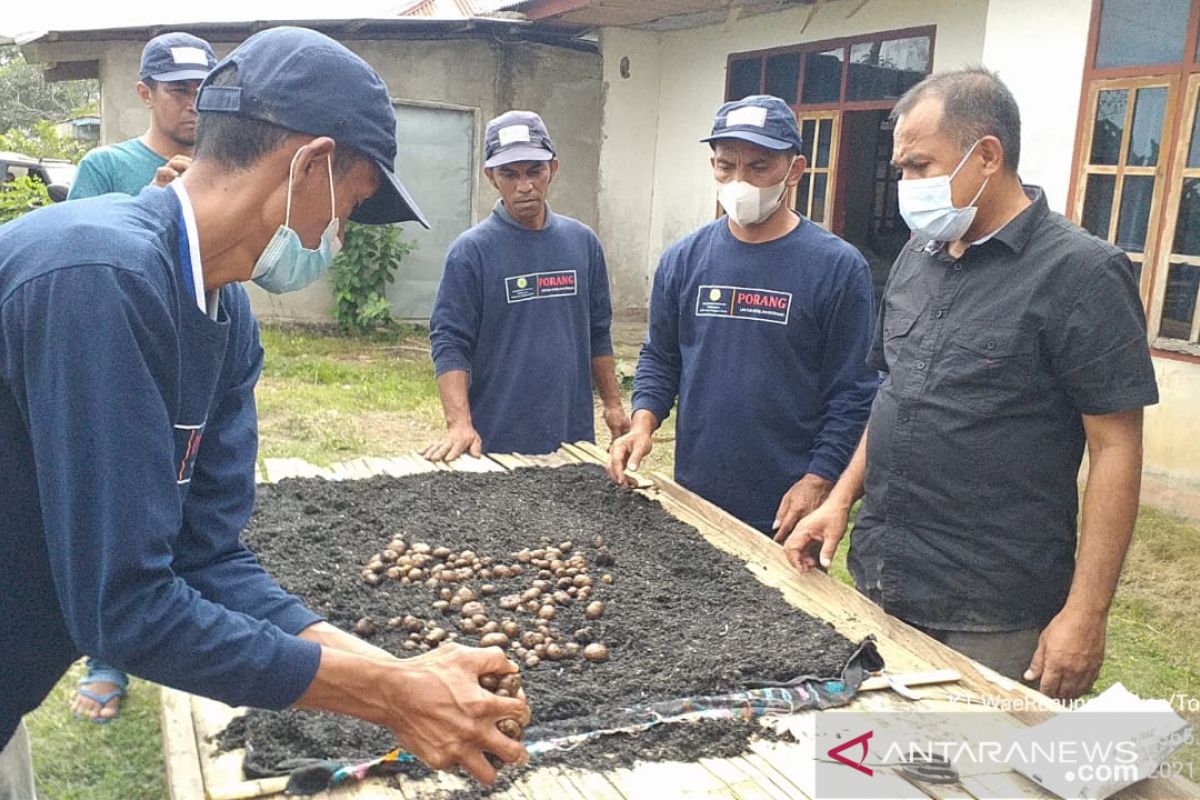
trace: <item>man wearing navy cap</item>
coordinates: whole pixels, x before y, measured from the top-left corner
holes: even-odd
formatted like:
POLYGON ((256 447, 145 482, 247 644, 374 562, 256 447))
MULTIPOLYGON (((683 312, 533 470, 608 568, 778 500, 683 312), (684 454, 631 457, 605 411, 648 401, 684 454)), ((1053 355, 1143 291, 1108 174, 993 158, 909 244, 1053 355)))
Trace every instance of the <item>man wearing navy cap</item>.
POLYGON ((465 452, 477 457, 484 451, 538 454, 556 451, 562 443, 594 439, 593 383, 603 402, 605 421, 614 439, 628 431, 629 419, 622 406, 614 366, 610 327, 612 314, 604 253, 596 236, 585 224, 552 212, 545 198, 559 165, 552 140, 541 117, 529 111, 510 111, 489 122, 485 134, 485 175, 501 196, 489 218, 462 234, 450 248, 430 323, 432 354, 448 429, 445 439, 425 450, 431 460, 453 460, 465 452))
MULTIPOLYGON (((142 136, 89 151, 81 162, 67 198, 78 199, 114 192, 135 195, 154 181, 163 185, 183 171, 189 163, 194 143, 196 122, 195 97, 200 83, 217 62, 209 42, 184 32, 173 32, 154 37, 143 49, 139 80, 135 87, 139 97, 150 113, 149 127, 142 136)), ((128 681, 124 671, 90 658, 71 707, 74 714, 100 724, 109 723, 118 717, 128 681)))
POLYGON ((782 100, 769 96, 754 96, 721 106, 709 137, 719 202, 727 214, 670 246, 661 259, 653 282, 649 329, 635 373, 632 432, 612 444, 609 473, 618 482, 651 451, 653 434, 679 399, 676 441, 676 476, 679 482, 761 531, 784 539, 801 517, 821 502, 848 463, 866 420, 878 380, 865 363, 873 322, 872 280, 866 262, 852 246, 792 211, 787 200, 806 166, 795 116, 782 100))
MULTIPOLYGON (((194 161, 181 178, 133 197, 110 195, 39 209, 0 228, 0 442, 0 641, 6 688, 0 695, 0 748, 24 752, 21 718, 39 704, 74 659, 84 653, 156 682, 232 704, 277 709, 293 706, 350 714, 391 728, 401 745, 434 768, 462 767, 484 782, 496 777, 485 753, 512 763, 525 751, 495 728, 501 719, 529 720, 523 699, 497 697, 478 686, 480 675, 516 671, 500 650, 449 646, 403 662, 328 624, 273 582, 239 540, 253 505, 257 427, 253 393, 263 357, 256 323, 240 281, 252 280, 273 293, 301 289, 327 269, 341 242, 344 219, 376 224, 424 219, 395 173, 395 121, 387 86, 367 63, 325 35, 286 26, 255 34, 215 67, 198 94, 199 120, 194 161)), ((0 754, 0 786, 28 786, 28 758, 0 754)))
POLYGON ((201 82, 216 63, 214 51, 207 41, 183 32, 161 34, 146 44, 142 53, 139 80, 135 86, 139 98, 150 114, 149 126, 142 136, 91 150, 81 161, 68 198, 77 199, 113 192, 135 195, 144 187, 153 182, 163 185, 185 169, 191 157, 195 139, 197 116, 195 105, 196 94, 201 82))

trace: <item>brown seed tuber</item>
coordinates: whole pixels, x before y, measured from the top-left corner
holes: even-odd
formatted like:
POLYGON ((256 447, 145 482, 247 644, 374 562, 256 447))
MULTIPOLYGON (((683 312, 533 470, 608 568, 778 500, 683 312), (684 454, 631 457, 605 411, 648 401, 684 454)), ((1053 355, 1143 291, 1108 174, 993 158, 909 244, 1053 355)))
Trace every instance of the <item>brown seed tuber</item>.
POLYGON ((424 622, 413 615, 405 615, 402 620, 402 624, 405 630, 412 632, 419 631, 424 627, 424 622))
POLYGON ((460 621, 459 626, 460 630, 465 634, 472 635, 478 632, 478 626, 470 619, 464 619, 460 621))
POLYGON ((508 646, 510 638, 503 633, 498 631, 485 634, 480 638, 480 647, 499 647, 503 648, 508 646))
POLYGON ((449 602, 445 600, 433 601, 432 606, 435 610, 440 611, 444 613, 449 609, 449 602))
POLYGON ((501 631, 511 639, 514 639, 520 635, 521 629, 519 624, 515 620, 508 619, 501 621, 501 631))
POLYGON ((370 571, 365 571, 362 576, 363 581, 369 585, 374 586, 379 584, 381 580, 379 575, 370 571))
POLYGON ((560 590, 554 592, 553 597, 554 602, 559 605, 566 605, 571 602, 572 598, 566 591, 560 590))
POLYGON ((481 633, 487 634, 499 631, 499 623, 493 620, 485 623, 480 629, 481 633))
POLYGON ((476 614, 485 613, 486 609, 483 603, 478 601, 472 600, 463 604, 460 610, 462 615, 469 617, 476 614))
POLYGON ((483 584, 480 588, 480 594, 486 596, 492 595, 497 591, 497 587, 492 584, 483 584))
POLYGON ((539 657, 535 654, 530 653, 526 656, 524 662, 527 668, 533 668, 537 667, 540 663, 539 657))
POLYGON ((490 621, 485 613, 480 613, 472 615, 471 619, 478 628, 483 628, 490 621))
POLYGON ((594 601, 589 603, 585 610, 585 617, 590 621, 599 620, 603 615, 606 607, 602 601, 594 601))
POLYGON ((504 719, 497 724, 497 728, 508 738, 519 741, 523 738, 523 729, 517 721, 512 719, 504 719))
POLYGON ((445 561, 453 554, 449 547, 440 546, 433 549, 430 553, 437 559, 445 561))
POLYGON ((555 661, 560 660, 564 657, 565 652, 562 646, 556 643, 551 643, 546 646, 545 657, 549 660, 555 661))
POLYGON ((586 646, 583 651, 585 659, 592 662, 603 662, 608 660, 609 655, 607 646, 599 642, 595 642, 586 646))
POLYGON ((377 625, 369 618, 364 618, 357 621, 354 627, 355 633, 362 637, 367 638, 375 635, 377 631, 377 625))
POLYGON ((538 617, 544 620, 550 620, 554 619, 556 615, 556 611, 554 605, 544 605, 537 611, 538 617))
POLYGON ((411 551, 416 554, 426 555, 430 553, 432 548, 429 544, 422 542, 412 544, 411 551))
POLYGON ((512 696, 517 697, 522 688, 522 682, 519 673, 510 673, 501 676, 499 686, 509 691, 512 696))
POLYGON ((447 635, 447 631, 439 627, 433 627, 425 636, 426 642, 435 643, 443 641, 447 635))
POLYGON ((492 673, 481 675, 478 681, 481 687, 488 691, 493 692, 498 688, 500 679, 499 675, 492 673))
POLYGON ((386 563, 394 563, 399 557, 399 553, 391 549, 385 549, 380 554, 379 559, 386 563))
POLYGON ((499 602, 500 607, 505 610, 513 610, 519 607, 522 601, 519 595, 506 595, 501 598, 499 602))

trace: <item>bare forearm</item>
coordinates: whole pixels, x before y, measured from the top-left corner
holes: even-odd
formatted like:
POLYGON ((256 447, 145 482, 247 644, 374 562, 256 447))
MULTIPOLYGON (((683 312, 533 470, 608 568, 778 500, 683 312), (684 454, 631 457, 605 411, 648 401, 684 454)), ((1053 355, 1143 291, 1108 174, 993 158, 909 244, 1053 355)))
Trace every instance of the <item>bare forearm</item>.
POLYGON ((603 404, 607 408, 617 408, 621 406, 621 399, 619 385, 615 370, 615 361, 612 355, 593 358, 591 362, 591 367, 593 383, 600 397, 603 404))
POLYGON ((333 647, 323 646, 318 671, 308 688, 296 703, 294 707, 320 710, 352 716, 380 725, 390 725, 389 709, 378 690, 392 666, 380 660, 333 647))
POLYGON ((463 370, 451 370, 438 376, 437 384, 446 422, 448 427, 471 425, 471 414, 468 395, 470 379, 469 373, 463 370))
POLYGON ((1132 441, 1098 447, 1089 446, 1089 472, 1086 485, 1075 572, 1067 602, 1069 608, 1093 615, 1106 615, 1111 605, 1137 516, 1142 460, 1139 419, 1137 438, 1132 441))
POLYGON ((827 502, 835 503, 848 511, 853 505, 864 494, 864 488, 867 454, 868 429, 864 429, 861 439, 850 462, 829 494, 827 502))

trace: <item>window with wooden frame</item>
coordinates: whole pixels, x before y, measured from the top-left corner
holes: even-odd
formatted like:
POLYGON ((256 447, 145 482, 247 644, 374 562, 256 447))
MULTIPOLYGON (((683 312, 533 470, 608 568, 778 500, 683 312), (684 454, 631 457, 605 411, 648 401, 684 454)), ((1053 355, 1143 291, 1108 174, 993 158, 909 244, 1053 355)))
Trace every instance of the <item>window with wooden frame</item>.
POLYGON ((1138 285, 1147 310, 1148 332, 1154 349, 1200 357, 1200 135, 1197 106, 1200 89, 1200 0, 1094 0, 1085 71, 1075 175, 1069 206, 1076 223, 1125 250, 1134 264, 1138 285))
POLYGON ((791 47, 730 55, 728 62, 726 100, 737 100, 753 94, 772 94, 786 101, 798 117, 809 167, 793 198, 793 207, 819 225, 837 230, 838 210, 834 204, 841 175, 838 169, 838 152, 842 134, 842 115, 846 112, 890 110, 899 97, 928 74, 932 62, 935 27, 922 27, 798 45, 791 47))

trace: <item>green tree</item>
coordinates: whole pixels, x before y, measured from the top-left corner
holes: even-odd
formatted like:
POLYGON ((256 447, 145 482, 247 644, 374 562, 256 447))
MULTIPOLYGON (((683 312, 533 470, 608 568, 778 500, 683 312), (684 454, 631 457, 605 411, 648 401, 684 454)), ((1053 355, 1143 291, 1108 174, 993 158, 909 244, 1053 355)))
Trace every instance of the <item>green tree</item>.
POLYGON ((35 158, 44 158, 65 159, 76 163, 91 148, 90 144, 60 135, 49 121, 39 119, 29 130, 14 128, 5 133, 0 133, 0 151, 12 151, 35 158))
POLYGON ((13 129, 31 131, 39 121, 54 122, 89 113, 94 114, 99 102, 99 85, 97 80, 82 80, 47 83, 38 65, 28 63, 17 46, 0 46, 0 132, 9 132, 13 129))
POLYGON ((0 225, 36 208, 50 203, 50 199, 45 185, 40 181, 25 175, 10 182, 0 183, 0 225))

